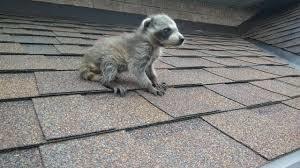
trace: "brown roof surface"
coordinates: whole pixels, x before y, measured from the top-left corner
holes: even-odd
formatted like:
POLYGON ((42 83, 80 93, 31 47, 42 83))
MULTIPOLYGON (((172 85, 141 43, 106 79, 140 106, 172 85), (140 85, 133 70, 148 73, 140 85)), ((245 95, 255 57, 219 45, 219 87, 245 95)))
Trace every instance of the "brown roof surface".
POLYGON ((145 92, 137 86, 131 74, 124 74, 118 80, 123 81, 130 90, 125 97, 116 96, 108 89, 95 82, 82 81, 77 71, 82 54, 98 38, 119 34, 122 31, 131 31, 131 28, 124 26, 98 25, 72 21, 25 17, 17 17, 0 15, 0 131, 0 167, 73 167, 238 167, 258 167, 285 154, 300 148, 300 98, 300 71, 293 68, 275 56, 236 36, 220 35, 187 35, 186 45, 179 48, 170 48, 165 50, 162 59, 155 64, 160 79, 169 85, 165 96, 157 97, 145 92))

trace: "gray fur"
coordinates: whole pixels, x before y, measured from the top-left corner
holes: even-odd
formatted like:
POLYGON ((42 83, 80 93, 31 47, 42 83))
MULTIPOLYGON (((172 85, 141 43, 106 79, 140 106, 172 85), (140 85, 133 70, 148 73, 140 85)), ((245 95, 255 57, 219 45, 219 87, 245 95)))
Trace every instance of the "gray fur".
POLYGON ((153 64, 160 55, 161 47, 168 46, 176 46, 181 45, 183 41, 183 37, 179 32, 175 23, 171 18, 164 14, 159 14, 150 16, 143 20, 143 21, 138 29, 132 33, 125 33, 119 36, 112 37, 99 40, 87 51, 83 58, 80 70, 82 78, 88 80, 99 81, 104 85, 114 90, 114 92, 120 92, 121 95, 124 95, 126 90, 119 86, 112 83, 118 74, 127 71, 135 75, 140 86, 147 89, 151 93, 155 95, 163 95, 165 92, 165 87, 158 83, 157 76, 153 64), (170 31, 166 31, 166 27, 172 30, 170 31), (158 37, 160 36, 164 36, 164 38, 158 37))

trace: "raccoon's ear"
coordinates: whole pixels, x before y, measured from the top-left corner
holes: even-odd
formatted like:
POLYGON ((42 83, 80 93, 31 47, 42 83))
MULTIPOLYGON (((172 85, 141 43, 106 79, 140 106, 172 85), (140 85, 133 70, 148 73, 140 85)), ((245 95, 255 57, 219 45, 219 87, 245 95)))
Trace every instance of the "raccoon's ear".
POLYGON ((152 21, 152 18, 148 18, 144 19, 141 25, 142 30, 146 30, 150 25, 152 21))

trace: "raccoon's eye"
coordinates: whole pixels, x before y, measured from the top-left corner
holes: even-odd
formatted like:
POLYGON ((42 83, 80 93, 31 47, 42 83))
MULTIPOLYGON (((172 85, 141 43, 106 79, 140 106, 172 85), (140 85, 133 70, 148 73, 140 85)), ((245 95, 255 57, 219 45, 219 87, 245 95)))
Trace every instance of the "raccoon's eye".
POLYGON ((171 29, 170 28, 166 28, 162 30, 166 33, 167 33, 171 31, 171 29))

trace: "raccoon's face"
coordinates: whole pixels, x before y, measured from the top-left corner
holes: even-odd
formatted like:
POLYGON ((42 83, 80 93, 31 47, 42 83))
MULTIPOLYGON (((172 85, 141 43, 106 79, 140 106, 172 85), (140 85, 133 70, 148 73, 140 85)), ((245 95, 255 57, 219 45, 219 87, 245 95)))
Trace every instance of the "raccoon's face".
POLYGON ((155 15, 145 19, 142 24, 144 33, 145 33, 149 36, 151 36, 151 40, 152 39, 161 46, 178 46, 184 43, 184 36, 180 33, 175 22, 168 16, 164 14, 158 14, 160 15, 155 15))

